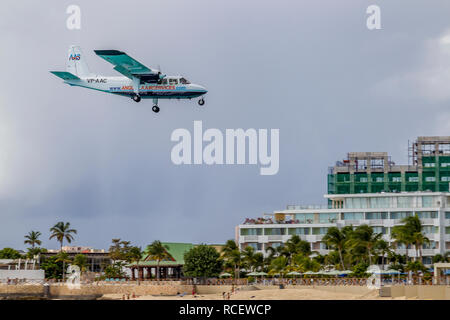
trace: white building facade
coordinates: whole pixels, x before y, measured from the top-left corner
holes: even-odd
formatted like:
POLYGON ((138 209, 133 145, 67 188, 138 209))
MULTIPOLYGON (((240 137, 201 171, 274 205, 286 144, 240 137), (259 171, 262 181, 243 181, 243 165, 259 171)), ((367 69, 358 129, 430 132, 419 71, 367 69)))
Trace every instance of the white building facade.
MULTIPOLYGON (((323 255, 330 252, 322 239, 329 227, 335 226, 339 228, 346 226, 358 226, 364 224, 371 226, 375 232, 383 234, 383 238, 391 244, 393 240, 390 236, 393 227, 401 224, 401 220, 408 216, 417 215, 422 222, 424 235, 431 241, 422 248, 423 264, 431 264, 432 257, 437 254, 444 255, 446 251, 450 251, 450 193, 444 192, 403 192, 399 193, 330 194, 324 196, 330 204, 326 206, 302 206, 288 205, 286 210, 277 211, 272 214, 264 214, 264 218, 248 219, 236 228, 236 237, 241 249, 251 245, 258 252, 262 252, 265 256, 268 247, 276 247, 287 241, 293 235, 298 235, 302 239, 311 243, 311 249, 323 255)), ((398 244, 396 252, 400 254, 406 254, 406 248, 398 244)), ((409 257, 415 257, 416 253, 413 246, 408 251, 409 257)))

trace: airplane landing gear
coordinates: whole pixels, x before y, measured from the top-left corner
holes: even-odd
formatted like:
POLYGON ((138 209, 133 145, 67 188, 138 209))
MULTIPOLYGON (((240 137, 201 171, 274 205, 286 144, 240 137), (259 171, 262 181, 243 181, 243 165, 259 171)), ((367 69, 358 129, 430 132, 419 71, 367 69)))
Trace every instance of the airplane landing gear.
POLYGON ((141 97, 138 95, 136 94, 132 96, 132 99, 136 102, 140 102, 141 101, 141 97))
POLYGON ((160 109, 158 106, 158 100, 159 99, 155 98, 153 100, 154 106, 153 104, 152 110, 153 112, 157 113, 161 110, 160 109))
POLYGON ((198 103, 201 107, 202 106, 206 103, 205 102, 203 98, 199 100, 198 103))

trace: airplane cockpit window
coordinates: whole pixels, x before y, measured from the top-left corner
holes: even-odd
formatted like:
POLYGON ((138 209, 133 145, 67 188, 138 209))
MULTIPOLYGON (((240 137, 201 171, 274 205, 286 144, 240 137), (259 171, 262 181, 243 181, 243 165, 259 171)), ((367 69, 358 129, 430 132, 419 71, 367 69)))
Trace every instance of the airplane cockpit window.
POLYGON ((178 83, 178 79, 170 78, 169 80, 169 84, 172 85, 177 85, 178 83))
POLYGON ((184 78, 180 78, 180 83, 183 84, 190 84, 190 82, 188 80, 184 78))

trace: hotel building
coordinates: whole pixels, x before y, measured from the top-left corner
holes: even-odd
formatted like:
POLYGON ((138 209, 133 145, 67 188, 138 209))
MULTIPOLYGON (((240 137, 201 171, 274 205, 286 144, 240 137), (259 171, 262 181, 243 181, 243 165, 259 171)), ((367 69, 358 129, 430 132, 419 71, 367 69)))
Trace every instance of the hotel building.
MULTIPOLYGON (((301 239, 311 242, 311 249, 325 255, 330 251, 322 240, 329 227, 358 226, 364 224, 371 226, 376 233, 381 233, 387 242, 394 242, 390 235, 393 227, 400 224, 404 217, 416 215, 422 220, 425 237, 429 237, 430 243, 424 245, 422 251, 424 264, 431 264, 432 256, 450 251, 450 195, 449 191, 450 163, 450 137, 419 137, 410 148, 412 164, 399 166, 389 160, 387 153, 360 152, 356 153, 349 153, 346 161, 338 163, 328 171, 328 193, 324 196, 329 204, 322 206, 308 206, 288 205, 285 210, 280 210, 256 219, 248 219, 236 228, 236 236, 241 249, 251 245, 258 252, 266 253, 266 248, 279 246, 293 235, 299 235, 301 239)), ((399 244, 396 250, 398 254, 406 254, 406 248, 399 244)), ((416 253, 413 246, 409 248, 408 255, 415 258, 416 253)))

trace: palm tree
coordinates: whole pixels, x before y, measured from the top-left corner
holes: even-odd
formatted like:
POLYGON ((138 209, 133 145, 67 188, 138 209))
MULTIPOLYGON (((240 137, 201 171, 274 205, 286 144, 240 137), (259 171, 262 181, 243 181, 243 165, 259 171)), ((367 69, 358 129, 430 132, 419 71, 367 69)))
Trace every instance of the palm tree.
POLYGON ((396 245, 400 243, 405 245, 406 251, 406 263, 407 263, 409 259, 408 248, 412 242, 412 236, 410 232, 407 227, 404 226, 406 225, 398 225, 400 226, 395 226, 393 227, 391 232, 391 236, 394 240, 396 245))
POLYGON ((56 224, 51 228, 50 229, 51 235, 48 239, 56 238, 59 243, 60 241, 60 251, 62 251, 63 243, 65 239, 68 243, 71 243, 74 238, 72 234, 77 234, 77 231, 74 229, 70 229, 70 223, 59 222, 56 224))
POLYGON ((170 248, 168 247, 170 246, 164 245, 158 240, 155 240, 151 245, 147 246, 147 250, 151 259, 157 260, 157 279, 159 282, 160 275, 159 271, 160 261, 170 258, 170 254, 166 251, 170 248))
POLYGON ((382 270, 384 270, 385 260, 385 258, 390 256, 391 248, 389 244, 390 243, 383 239, 379 239, 375 244, 375 249, 380 253, 381 257, 382 266, 382 270))
MULTIPOLYGON (((87 259, 86 255, 82 254, 76 254, 73 260, 73 264, 79 267, 81 272, 82 272, 86 271, 87 267, 87 259)), ((65 254, 67 255, 66 252, 65 254)))
MULTIPOLYGON (((130 264, 131 263, 135 262, 137 267, 139 268, 139 263, 142 258, 142 251, 140 247, 134 246, 132 247, 130 247, 127 253, 127 260, 130 264)), ((139 276, 138 279, 137 283, 139 286, 139 276)))
POLYGON ((422 223, 417 215, 404 218, 402 222, 405 222, 405 227, 411 235, 411 239, 415 247, 416 253, 415 260, 416 262, 419 255, 420 261, 422 261, 422 246, 427 243, 431 243, 429 239, 423 235, 423 227, 422 223))
POLYGON ((223 254, 223 258, 230 264, 233 265, 234 272, 235 274, 235 278, 239 278, 240 268, 242 260, 242 255, 239 249, 239 248, 234 240, 228 240, 222 250, 223 254))
MULTIPOLYGON (((50 229, 51 235, 48 239, 56 238, 59 243, 60 241, 60 252, 62 252, 62 249, 64 240, 65 240, 69 243, 71 243, 74 238, 72 234, 77 234, 77 231, 74 229, 70 229, 70 223, 59 222, 56 224, 51 228, 50 229)), ((63 281, 65 278, 65 260, 62 260, 63 264, 63 281)))
POLYGON ((343 253, 345 245, 348 239, 346 233, 342 232, 339 228, 335 227, 330 227, 325 235, 322 240, 324 242, 330 247, 338 251, 341 264, 341 265, 343 269, 341 270, 345 270, 344 260, 343 257, 343 253))
POLYGON ((249 246, 246 246, 242 252, 242 257, 245 264, 245 268, 252 272, 254 268, 256 263, 255 258, 255 251, 253 247, 249 246))
POLYGON ((293 235, 285 244, 281 249, 281 254, 287 257, 291 266, 292 262, 292 256, 299 253, 308 256, 311 254, 311 245, 309 242, 302 240, 301 239, 298 235, 293 235))
POLYGON ((41 235, 42 234, 38 231, 32 231, 25 235, 25 239, 24 244, 30 244, 32 249, 36 248, 35 247, 35 245, 41 245, 42 241, 38 239, 41 235))
POLYGON ((274 271, 280 273, 282 278, 285 271, 285 269, 288 265, 288 258, 284 256, 278 256, 278 257, 272 260, 270 267, 271 271, 274 271))
POLYGON ((62 277, 63 281, 65 280, 65 276, 66 270, 65 266, 66 262, 69 263, 71 262, 71 260, 69 256, 66 252, 61 251, 57 254, 55 262, 62 262, 63 264, 62 277))
POLYGON ((372 265, 372 255, 374 248, 376 244, 382 237, 382 233, 375 233, 369 225, 364 224, 359 226, 354 230, 353 235, 351 240, 353 248, 358 247, 359 249, 366 248, 368 257, 369 261, 369 264, 372 265))

